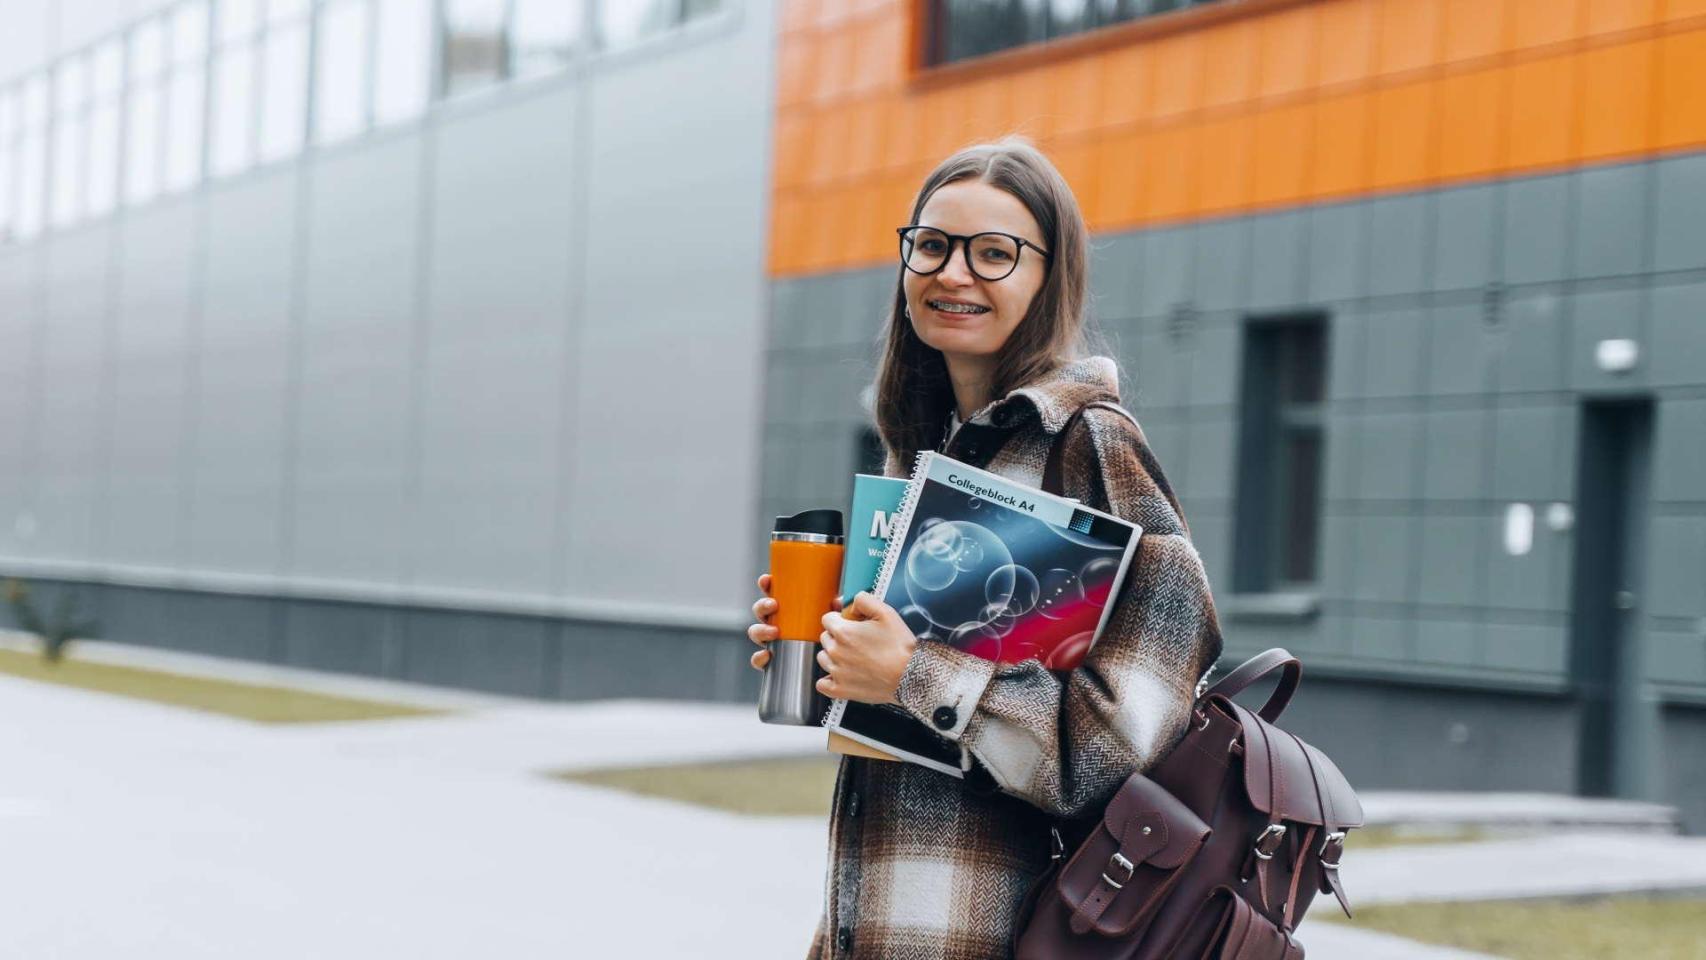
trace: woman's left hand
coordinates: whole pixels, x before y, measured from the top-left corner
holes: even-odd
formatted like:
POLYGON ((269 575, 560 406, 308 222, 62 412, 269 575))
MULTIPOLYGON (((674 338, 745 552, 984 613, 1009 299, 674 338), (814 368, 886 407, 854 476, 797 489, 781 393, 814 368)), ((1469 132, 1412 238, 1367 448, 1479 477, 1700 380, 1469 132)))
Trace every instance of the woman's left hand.
POLYGON ((818 662, 829 675, 817 681, 817 689, 826 696, 873 704, 896 703, 899 683, 918 641, 895 609, 867 591, 856 594, 847 614, 833 611, 824 615, 818 662))

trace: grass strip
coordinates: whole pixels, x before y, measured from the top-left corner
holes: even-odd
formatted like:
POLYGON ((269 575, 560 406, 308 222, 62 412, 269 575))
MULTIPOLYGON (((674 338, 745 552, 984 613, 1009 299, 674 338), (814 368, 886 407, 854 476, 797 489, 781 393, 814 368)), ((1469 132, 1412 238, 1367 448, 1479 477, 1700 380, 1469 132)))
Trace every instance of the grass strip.
POLYGON ((1357 908, 1356 920, 1346 921, 1331 902, 1318 902, 1309 914, 1360 928, 1376 930, 1409 939, 1519 960, 1614 960, 1619 957, 1646 960, 1706 960, 1706 899, 1695 897, 1671 898, 1620 897, 1589 900, 1499 901, 1381 905, 1357 908))
POLYGON ((0 649, 0 674, 85 690, 129 697, 172 706, 193 709, 263 723, 321 723, 433 715, 444 711, 280 687, 238 682, 67 658, 53 664, 35 653, 0 649))
POLYGON ((1489 839, 1495 836, 1508 836, 1516 834, 1498 835, 1473 826, 1431 828, 1423 830, 1397 825, 1380 825, 1350 831, 1346 841, 1346 850, 1365 850, 1392 847, 1471 842, 1489 839))
POLYGON ((692 804, 741 814, 767 816, 827 816, 839 763, 835 757, 816 758, 787 758, 557 772, 550 775, 557 779, 692 804))

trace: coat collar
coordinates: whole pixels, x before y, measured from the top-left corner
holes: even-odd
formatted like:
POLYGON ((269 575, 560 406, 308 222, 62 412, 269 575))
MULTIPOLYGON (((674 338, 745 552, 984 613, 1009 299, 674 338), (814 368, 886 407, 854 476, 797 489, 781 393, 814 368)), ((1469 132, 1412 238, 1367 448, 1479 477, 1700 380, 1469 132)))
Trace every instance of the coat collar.
POLYGON ((1071 417, 1087 403, 1104 400, 1118 403, 1118 381, 1117 368, 1113 360, 1104 356, 1091 356, 1064 364, 1039 380, 1011 392, 974 413, 968 423, 1010 428, 1031 412, 1036 414, 1043 432, 1051 435, 1059 432, 1071 417))

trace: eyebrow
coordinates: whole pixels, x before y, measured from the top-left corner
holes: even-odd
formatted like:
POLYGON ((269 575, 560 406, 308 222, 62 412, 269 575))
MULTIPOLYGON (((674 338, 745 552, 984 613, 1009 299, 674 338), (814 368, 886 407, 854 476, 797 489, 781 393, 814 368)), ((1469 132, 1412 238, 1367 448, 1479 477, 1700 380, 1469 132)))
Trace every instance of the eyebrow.
POLYGON ((1022 238, 1028 242, 1041 247, 1041 242, 1033 239, 1025 233, 1015 230, 995 228, 988 228, 981 230, 975 230, 963 233, 959 231, 950 230, 946 227, 926 221, 921 220, 915 225, 927 227, 938 230, 944 233, 967 236, 973 236, 979 233, 985 233, 992 232, 1005 234, 1022 238))

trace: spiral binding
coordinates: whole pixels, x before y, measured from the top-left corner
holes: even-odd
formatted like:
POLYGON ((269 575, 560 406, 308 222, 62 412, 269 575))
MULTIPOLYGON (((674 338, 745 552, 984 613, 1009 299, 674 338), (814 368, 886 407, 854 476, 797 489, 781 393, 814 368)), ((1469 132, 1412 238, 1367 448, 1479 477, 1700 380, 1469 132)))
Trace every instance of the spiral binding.
MULTIPOLYGON (((916 455, 912 473, 898 509, 891 520, 890 535, 886 543, 876 582, 872 589, 873 594, 880 599, 885 595, 899 560, 899 554, 924 485, 930 461, 936 456, 935 451, 921 451, 916 455)), ((826 713, 821 726, 832 727, 838 725, 845 712, 847 700, 837 698, 826 713)))

